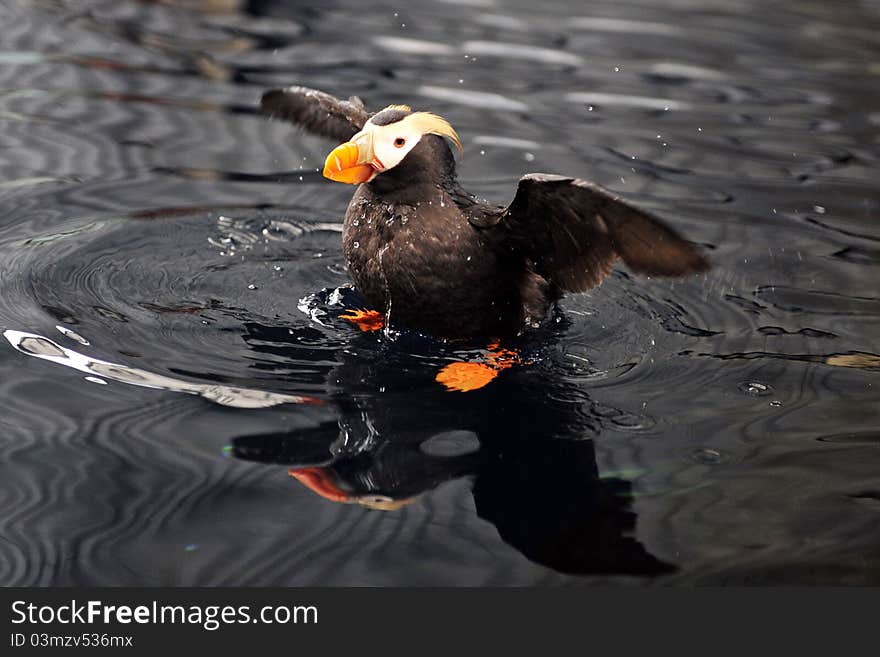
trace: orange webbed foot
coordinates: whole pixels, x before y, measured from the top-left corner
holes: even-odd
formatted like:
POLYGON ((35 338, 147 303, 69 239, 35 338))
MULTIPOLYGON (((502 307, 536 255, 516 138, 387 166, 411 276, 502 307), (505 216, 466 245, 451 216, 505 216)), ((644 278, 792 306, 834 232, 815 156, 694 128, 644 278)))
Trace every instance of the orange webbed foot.
POLYGON ((467 392, 479 389, 487 385, 496 378, 501 371, 521 362, 519 353, 514 350, 501 348, 499 341, 494 341, 488 345, 488 351, 483 362, 455 362, 445 365, 434 379, 444 386, 448 391, 461 392, 467 392))
POLYGON ((476 362, 453 362, 444 366, 434 379, 443 385, 448 391, 461 392, 466 392, 482 388, 496 378, 500 371, 488 364, 476 362))
POLYGON ((381 330, 384 326, 384 316, 380 312, 373 310, 346 309, 345 313, 339 315, 339 318, 354 323, 363 332, 371 332, 381 330))

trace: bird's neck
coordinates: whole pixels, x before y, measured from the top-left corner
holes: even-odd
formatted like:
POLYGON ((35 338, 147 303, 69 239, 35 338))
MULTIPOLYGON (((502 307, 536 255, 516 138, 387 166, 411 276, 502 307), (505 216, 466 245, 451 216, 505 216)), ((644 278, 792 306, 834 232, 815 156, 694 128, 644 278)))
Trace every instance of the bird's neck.
POLYGON ((455 161, 451 151, 442 138, 432 135, 425 135, 419 143, 400 164, 383 172, 366 185, 373 195, 389 202, 415 203, 431 197, 426 195, 426 191, 441 189, 454 196, 460 190, 455 171, 455 161))

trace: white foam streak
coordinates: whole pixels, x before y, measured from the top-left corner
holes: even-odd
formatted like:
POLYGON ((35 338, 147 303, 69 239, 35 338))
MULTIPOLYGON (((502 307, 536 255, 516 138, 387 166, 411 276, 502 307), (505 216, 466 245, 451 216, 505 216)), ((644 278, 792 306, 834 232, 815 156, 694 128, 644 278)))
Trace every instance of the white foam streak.
POLYGON ((117 382, 143 387, 198 395, 224 406, 249 409, 266 408, 287 403, 306 403, 316 401, 306 397, 214 384, 203 384, 185 381, 147 371, 93 358, 64 347, 45 337, 36 334, 6 329, 1 335, 20 353, 77 370, 92 376, 96 375, 117 382))

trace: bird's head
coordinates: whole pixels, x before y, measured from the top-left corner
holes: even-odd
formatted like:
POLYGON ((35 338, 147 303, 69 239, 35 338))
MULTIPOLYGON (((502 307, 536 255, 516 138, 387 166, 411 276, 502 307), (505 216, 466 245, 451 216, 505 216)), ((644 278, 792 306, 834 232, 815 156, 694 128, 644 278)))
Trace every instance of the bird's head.
POLYGON ((326 158, 323 175, 331 180, 351 184, 370 182, 379 175, 400 165, 421 142, 422 147, 415 152, 424 150, 427 135, 435 135, 449 138, 462 152, 462 145, 456 132, 445 119, 429 112, 414 112, 406 105, 391 105, 371 117, 360 132, 354 135, 351 140, 336 147, 326 158))

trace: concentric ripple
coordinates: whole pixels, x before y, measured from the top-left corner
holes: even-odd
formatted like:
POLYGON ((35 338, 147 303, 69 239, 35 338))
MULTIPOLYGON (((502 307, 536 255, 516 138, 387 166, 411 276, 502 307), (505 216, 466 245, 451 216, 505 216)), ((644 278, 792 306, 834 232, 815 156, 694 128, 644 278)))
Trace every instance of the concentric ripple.
POLYGON ((0 3, 0 452, 6 467, 0 491, 0 583, 7 585, 563 585, 593 583, 880 583, 880 534, 877 529, 880 336, 877 114, 873 109, 880 16, 870 3, 646 2, 527 2, 374 4, 369 12, 347 0, 317 10, 279 1, 213 3, 62 0, 0 3), (487 385, 467 393, 449 392, 436 379, 445 366, 491 359, 489 344, 445 344, 394 325, 367 331, 343 317, 364 307, 344 270, 338 233, 351 188, 323 182, 319 170, 329 144, 259 115, 256 104, 264 88, 295 83, 362 97, 369 108, 400 101, 444 114, 465 139, 461 180, 480 197, 506 203, 520 175, 537 170, 587 177, 660 214, 706 250, 713 270, 682 282, 644 279, 619 268, 596 291, 567 297, 546 323, 506 345, 517 357, 487 385))

